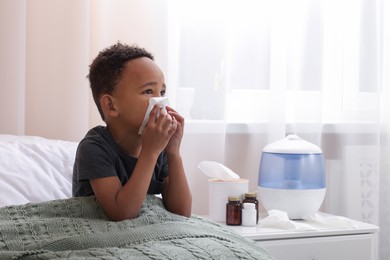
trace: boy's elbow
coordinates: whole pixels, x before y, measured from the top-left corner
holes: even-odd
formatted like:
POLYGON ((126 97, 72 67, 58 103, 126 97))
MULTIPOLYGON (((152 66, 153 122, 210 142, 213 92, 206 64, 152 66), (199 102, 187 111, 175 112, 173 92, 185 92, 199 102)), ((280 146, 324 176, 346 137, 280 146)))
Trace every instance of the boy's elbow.
POLYGON ((187 217, 187 218, 191 217, 191 209, 178 209, 180 210, 172 211, 171 211, 172 213, 183 216, 183 217, 187 217))
POLYGON ((181 216, 187 217, 187 218, 191 217, 191 211, 185 213, 181 216))
POLYGON ((186 207, 183 211, 183 216, 187 217, 191 217, 192 211, 192 198, 189 203, 188 203, 186 207))
POLYGON ((180 207, 175 208, 177 209, 172 210, 172 214, 173 213, 186 217, 190 217, 192 213, 192 200, 190 200, 190 201, 186 203, 180 207))

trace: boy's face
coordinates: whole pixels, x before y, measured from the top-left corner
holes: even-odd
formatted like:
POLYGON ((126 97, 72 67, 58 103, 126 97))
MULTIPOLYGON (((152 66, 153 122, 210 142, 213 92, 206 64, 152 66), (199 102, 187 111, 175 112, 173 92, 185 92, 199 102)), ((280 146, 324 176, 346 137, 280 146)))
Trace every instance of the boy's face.
POLYGON ((150 98, 155 97, 160 97, 165 95, 166 88, 164 76, 161 70, 154 61, 146 57, 142 57, 129 61, 127 64, 112 95, 114 98, 118 111, 118 115, 117 119, 120 120, 121 124, 133 132, 137 132, 142 123, 150 98))

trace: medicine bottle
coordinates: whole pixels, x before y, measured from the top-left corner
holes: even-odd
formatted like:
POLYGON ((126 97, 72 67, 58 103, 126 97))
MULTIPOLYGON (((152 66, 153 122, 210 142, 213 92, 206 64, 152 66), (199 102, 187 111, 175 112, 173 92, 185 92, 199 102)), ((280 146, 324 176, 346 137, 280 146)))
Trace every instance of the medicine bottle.
POLYGON ((243 203, 242 210, 242 225, 245 226, 256 226, 256 213, 255 204, 253 203, 243 203))
POLYGON ((226 224, 229 225, 241 225, 241 205, 240 198, 237 196, 229 196, 228 198, 228 202, 226 205, 226 224))
POLYGON ((253 203, 255 204, 256 212, 256 223, 258 223, 259 215, 259 202, 258 202, 256 193, 252 192, 250 193, 245 193, 245 200, 244 198, 243 203, 253 203))

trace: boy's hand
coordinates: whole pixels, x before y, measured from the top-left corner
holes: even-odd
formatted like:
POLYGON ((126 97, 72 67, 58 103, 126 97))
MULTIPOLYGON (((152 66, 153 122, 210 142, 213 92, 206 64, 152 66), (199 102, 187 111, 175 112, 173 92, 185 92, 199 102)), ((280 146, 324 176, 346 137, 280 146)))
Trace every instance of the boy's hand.
POLYGON ((166 109, 169 115, 173 118, 173 122, 176 123, 177 126, 175 131, 170 139, 168 144, 166 148, 165 147, 165 152, 168 154, 172 154, 176 153, 177 154, 179 153, 181 141, 183 136, 184 128, 184 118, 176 111, 172 108, 168 106, 167 105, 166 109))
POLYGON ((150 116, 147 124, 142 134, 142 149, 155 154, 158 155, 165 149, 172 136, 177 131, 178 125, 178 121, 169 114, 166 109, 162 109, 156 104, 150 113, 150 116))

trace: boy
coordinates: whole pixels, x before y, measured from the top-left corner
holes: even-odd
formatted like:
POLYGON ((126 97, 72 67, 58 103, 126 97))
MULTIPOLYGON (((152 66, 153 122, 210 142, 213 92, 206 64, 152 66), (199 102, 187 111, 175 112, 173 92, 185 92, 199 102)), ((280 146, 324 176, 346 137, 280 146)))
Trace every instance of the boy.
POLYGON ((192 196, 187 182, 180 152, 180 146, 183 135, 184 118, 172 108, 161 109, 157 105, 152 109, 148 122, 141 135, 137 133, 143 121, 150 98, 165 96, 166 87, 163 73, 155 63, 152 54, 141 48, 118 43, 100 52, 91 65, 88 77, 94 100, 101 116, 107 126, 98 126, 90 130, 78 146, 74 167, 72 192, 74 196, 85 196, 94 195, 110 219, 117 221, 136 218, 147 194, 162 194, 162 199, 166 209, 174 213, 189 217, 191 213, 192 196))

